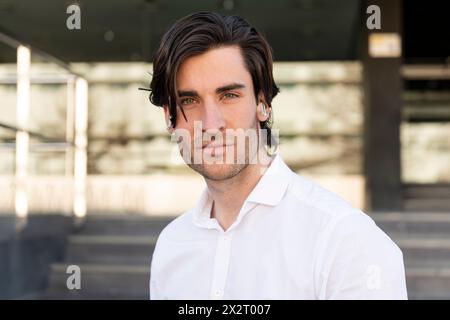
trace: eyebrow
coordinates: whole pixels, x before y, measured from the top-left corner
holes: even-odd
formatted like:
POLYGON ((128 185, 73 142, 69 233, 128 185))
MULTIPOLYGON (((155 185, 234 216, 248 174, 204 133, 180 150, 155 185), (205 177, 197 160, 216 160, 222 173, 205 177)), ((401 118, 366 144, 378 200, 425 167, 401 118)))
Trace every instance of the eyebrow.
MULTIPOLYGON (((245 88, 245 85, 241 83, 232 83, 218 88, 216 88, 215 92, 218 94, 228 91, 232 90, 241 89, 245 88)), ((199 95, 197 91, 193 90, 180 90, 179 92, 178 90, 178 95, 181 99, 181 97, 192 96, 198 97, 199 95)))

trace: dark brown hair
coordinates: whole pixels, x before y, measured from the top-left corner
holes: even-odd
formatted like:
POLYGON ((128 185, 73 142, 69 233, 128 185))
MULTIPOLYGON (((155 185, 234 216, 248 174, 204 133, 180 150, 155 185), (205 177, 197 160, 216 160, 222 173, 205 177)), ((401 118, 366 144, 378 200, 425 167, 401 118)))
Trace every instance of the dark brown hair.
MULTIPOLYGON (((260 123, 261 128, 267 130, 266 144, 271 147, 272 138, 271 130, 273 119, 273 115, 271 103, 273 98, 278 94, 279 90, 274 81, 272 68, 273 62, 272 50, 265 37, 245 20, 237 16, 226 16, 213 12, 198 12, 189 15, 175 22, 172 26, 163 36, 153 62, 153 76, 150 85, 150 101, 157 106, 168 105, 171 123, 175 128, 177 119, 176 104, 176 75, 179 67, 186 58, 203 53, 211 49, 223 46, 236 45, 240 47, 245 65, 251 75, 256 99, 258 103, 258 95, 262 92, 271 112, 268 120, 260 123)), ((181 107, 182 116, 187 120, 181 107)))

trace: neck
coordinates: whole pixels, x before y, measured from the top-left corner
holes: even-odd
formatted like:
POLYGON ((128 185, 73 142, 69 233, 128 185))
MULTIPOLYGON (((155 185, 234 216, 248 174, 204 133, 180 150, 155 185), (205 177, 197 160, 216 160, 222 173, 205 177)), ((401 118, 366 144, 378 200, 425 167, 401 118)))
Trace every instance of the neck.
POLYGON ((250 164, 235 176, 229 179, 218 181, 216 181, 205 179, 210 195, 213 200, 213 205, 210 216, 216 218, 223 229, 227 230, 236 219, 245 200, 257 184, 271 163, 272 159, 265 151, 264 148, 261 148, 257 157, 258 162, 254 164, 250 164))

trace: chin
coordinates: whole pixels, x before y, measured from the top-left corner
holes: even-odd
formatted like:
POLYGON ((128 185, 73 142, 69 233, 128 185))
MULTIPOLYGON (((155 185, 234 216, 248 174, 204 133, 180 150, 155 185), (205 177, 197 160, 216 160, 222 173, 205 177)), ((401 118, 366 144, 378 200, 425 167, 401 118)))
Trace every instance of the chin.
POLYGON ((211 180, 217 181, 226 180, 232 178, 238 174, 249 165, 247 164, 190 164, 189 166, 205 178, 211 180))

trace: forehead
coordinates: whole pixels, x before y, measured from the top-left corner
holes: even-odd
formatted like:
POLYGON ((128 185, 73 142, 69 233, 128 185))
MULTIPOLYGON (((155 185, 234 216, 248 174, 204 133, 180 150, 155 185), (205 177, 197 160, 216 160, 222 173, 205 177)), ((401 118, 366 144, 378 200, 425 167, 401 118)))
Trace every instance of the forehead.
POLYGON ((179 68, 176 81, 178 90, 214 90, 219 87, 234 82, 244 83, 249 89, 252 84, 252 79, 250 74, 246 68, 239 46, 227 46, 211 49, 204 53, 190 57, 183 61, 179 68))

